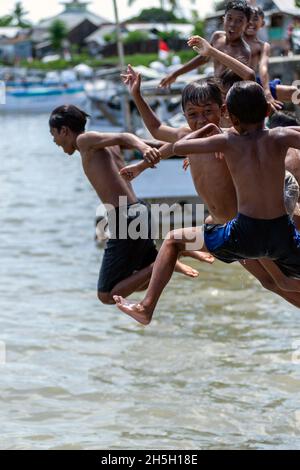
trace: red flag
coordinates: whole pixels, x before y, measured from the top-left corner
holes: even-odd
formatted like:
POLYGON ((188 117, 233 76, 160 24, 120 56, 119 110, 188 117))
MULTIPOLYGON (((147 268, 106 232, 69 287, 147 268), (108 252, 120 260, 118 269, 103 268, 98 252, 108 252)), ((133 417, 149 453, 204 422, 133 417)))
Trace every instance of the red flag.
POLYGON ((168 57, 170 50, 168 45, 164 40, 160 39, 159 40, 159 44, 158 46, 159 50, 158 54, 160 59, 162 60, 166 60, 168 57))

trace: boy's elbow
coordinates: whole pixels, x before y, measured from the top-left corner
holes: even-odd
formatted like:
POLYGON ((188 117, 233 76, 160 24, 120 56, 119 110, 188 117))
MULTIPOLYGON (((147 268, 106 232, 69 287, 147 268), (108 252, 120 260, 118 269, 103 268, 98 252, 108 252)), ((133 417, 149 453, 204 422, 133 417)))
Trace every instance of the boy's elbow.
POLYGON ((246 80, 249 81, 256 81, 256 76, 254 71, 252 70, 247 73, 247 77, 246 80))

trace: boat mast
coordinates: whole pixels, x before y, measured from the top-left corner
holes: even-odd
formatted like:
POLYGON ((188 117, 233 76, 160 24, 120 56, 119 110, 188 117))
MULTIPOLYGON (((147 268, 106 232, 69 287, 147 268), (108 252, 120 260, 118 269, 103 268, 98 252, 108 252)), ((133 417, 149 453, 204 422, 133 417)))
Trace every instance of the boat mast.
MULTIPOLYGON (((117 4, 117 0, 113 0, 114 11, 115 19, 116 30, 119 64, 121 72, 123 72, 125 68, 125 64, 124 49, 121 33, 117 4)), ((129 102, 127 93, 123 93, 122 108, 124 120, 124 124, 125 130, 130 131, 132 130, 130 110, 129 102)))

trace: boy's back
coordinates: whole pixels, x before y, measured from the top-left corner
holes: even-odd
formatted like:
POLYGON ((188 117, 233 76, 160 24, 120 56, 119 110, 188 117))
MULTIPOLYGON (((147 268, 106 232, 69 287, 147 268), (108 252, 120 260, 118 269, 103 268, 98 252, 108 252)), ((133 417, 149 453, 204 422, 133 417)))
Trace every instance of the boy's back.
POLYGON ((283 131, 280 127, 273 130, 259 129, 248 134, 243 135, 229 134, 227 144, 224 150, 225 158, 230 172, 232 176, 237 193, 239 212, 254 218, 265 219, 277 218, 286 213, 284 202, 284 190, 285 160, 287 149, 280 141, 280 135, 283 131))

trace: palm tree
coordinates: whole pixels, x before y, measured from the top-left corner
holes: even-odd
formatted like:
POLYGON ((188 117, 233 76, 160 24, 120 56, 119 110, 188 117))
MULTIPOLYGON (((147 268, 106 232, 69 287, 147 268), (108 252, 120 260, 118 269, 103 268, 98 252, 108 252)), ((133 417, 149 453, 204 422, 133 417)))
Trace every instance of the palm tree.
POLYGON ((15 25, 23 28, 30 27, 30 23, 28 21, 24 20, 24 18, 28 13, 23 7, 21 2, 19 0, 17 3, 16 1, 15 7, 11 14, 12 19, 12 23, 16 24, 15 25))
POLYGON ((61 51, 63 44, 64 39, 67 37, 67 30, 66 26, 64 22, 58 19, 53 21, 49 29, 51 43, 53 47, 53 49, 57 51, 61 51))

